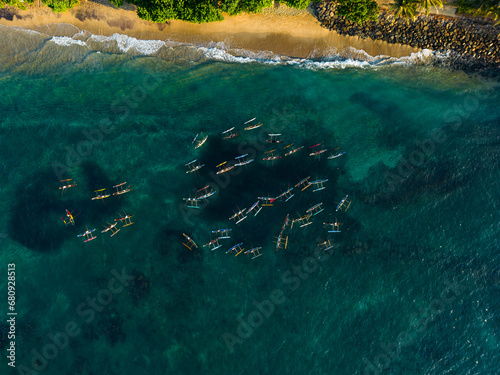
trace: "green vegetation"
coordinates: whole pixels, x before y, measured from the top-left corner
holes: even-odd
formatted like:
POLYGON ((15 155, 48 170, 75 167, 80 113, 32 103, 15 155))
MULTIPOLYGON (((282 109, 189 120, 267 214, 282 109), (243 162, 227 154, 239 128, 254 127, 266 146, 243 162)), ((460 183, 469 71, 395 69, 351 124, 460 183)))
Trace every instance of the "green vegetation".
POLYGON ((401 17, 405 19, 409 22, 409 20, 414 20, 417 10, 417 2, 413 0, 396 0, 395 3, 391 4, 390 9, 395 11, 395 16, 394 21, 397 17, 401 17))
POLYGON ((304 9, 312 2, 316 3, 322 1, 320 0, 312 0, 314 1, 308 0, 283 0, 279 2, 286 4, 289 7, 300 9, 304 9))
POLYGON ((499 20, 500 16, 500 0, 458 0, 458 12, 468 14, 479 16, 493 16, 495 20, 499 20))
MULTIPOLYGON (((220 0, 216 1, 210 0, 130 0, 129 2, 137 6, 137 13, 140 18, 150 21, 157 22, 167 22, 168 20, 175 19, 198 23, 218 21, 223 20, 222 13, 227 13, 231 15, 235 15, 244 12, 260 12, 263 8, 273 6, 273 0, 220 0)), ((119 6, 123 5, 123 0, 110 0, 114 5, 119 6)))
POLYGON ((401 17, 407 20, 407 21, 416 19, 415 18, 418 10, 428 15, 432 6, 437 10, 443 8, 442 0, 395 0, 395 2, 391 4, 390 9, 395 11, 395 17, 401 17))
POLYGON ((63 12, 69 9, 70 9, 76 5, 79 4, 79 0, 42 0, 43 3, 49 7, 55 12, 63 12))
MULTIPOLYGON (((275 0, 128 0, 128 2, 137 6, 137 13, 140 18, 150 21, 162 23, 174 19, 198 23, 218 21, 223 20, 223 13, 234 15, 244 12, 251 13, 261 12, 263 8, 272 7, 275 0)), ((48 6, 55 12, 63 12, 78 4, 80 0, 41 0, 44 4, 48 6)), ((284 0, 282 2, 288 6, 301 9, 305 9, 311 2, 311 0, 284 0)), ((25 6, 21 0, 0 0, 0 8, 6 5, 14 6, 21 9, 25 9, 25 6)), ((125 0, 109 0, 112 4, 118 7, 123 6, 125 0)), ((26 0, 24 1, 32 3, 34 0, 26 0)), ((321 0, 312 0, 316 2, 321 0)))
POLYGON ((418 6, 421 11, 425 11, 427 15, 429 14, 431 6, 433 6, 436 10, 441 9, 443 9, 443 5, 442 0, 417 0, 418 6))
MULTIPOLYGON (((7 5, 17 7, 17 8, 25 10, 26 8, 23 2, 19 0, 0 0, 0 9, 7 5)), ((26 3, 33 3, 33 0, 25 0, 26 3)))
POLYGON ((377 21, 379 14, 379 10, 378 6, 376 2, 372 0, 337 0, 338 6, 336 12, 337 15, 345 17, 350 20, 359 24, 365 21, 377 21))
MULTIPOLYGON (((79 4, 79 0, 42 0, 42 2, 49 7, 55 12, 63 12, 75 6, 75 5, 79 4)), ((17 0, 0 0, 0 9, 7 5, 15 7, 23 10, 27 10, 26 9, 25 3, 33 4, 34 0, 23 0, 25 1, 17 0)))

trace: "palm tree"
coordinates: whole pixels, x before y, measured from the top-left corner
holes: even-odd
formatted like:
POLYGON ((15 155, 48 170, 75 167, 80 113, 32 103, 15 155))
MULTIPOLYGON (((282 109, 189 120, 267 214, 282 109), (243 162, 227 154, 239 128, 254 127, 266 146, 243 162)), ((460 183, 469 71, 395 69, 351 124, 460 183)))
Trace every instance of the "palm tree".
POLYGON ((394 23, 396 17, 400 17, 404 18, 408 23, 410 19, 413 20, 415 19, 415 15, 417 8, 418 3, 414 0, 395 0, 395 2, 391 4, 390 9, 395 11, 394 23))
POLYGON ((426 13, 426 15, 428 15, 430 11, 430 7, 433 6, 437 10, 438 8, 443 9, 443 5, 442 0, 418 0, 418 5, 421 11, 425 9, 426 13))

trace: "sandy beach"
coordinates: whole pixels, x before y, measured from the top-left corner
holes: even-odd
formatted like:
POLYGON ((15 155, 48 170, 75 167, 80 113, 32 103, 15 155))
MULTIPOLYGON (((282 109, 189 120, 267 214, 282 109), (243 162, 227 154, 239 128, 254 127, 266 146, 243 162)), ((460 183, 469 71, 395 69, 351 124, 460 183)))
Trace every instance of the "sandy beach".
POLYGON ((174 20, 163 24, 158 24, 142 20, 136 15, 134 6, 128 4, 118 9, 105 0, 98 2, 83 0, 80 5, 64 13, 55 13, 49 8, 37 2, 25 11, 12 8, 0 9, 0 24, 7 26, 16 26, 46 33, 51 35, 70 36, 77 31, 70 27, 59 27, 60 24, 70 24, 81 30, 86 30, 94 34, 109 36, 115 33, 124 34, 140 39, 148 40, 155 39, 200 44, 206 44, 212 42, 223 42, 226 48, 240 48, 255 51, 271 51, 277 54, 300 58, 329 56, 336 52, 347 57, 354 57, 352 47, 357 50, 362 50, 372 56, 383 55, 394 57, 408 56, 413 52, 418 52, 417 48, 356 37, 343 36, 323 28, 313 14, 308 10, 301 11, 283 6, 265 9, 262 14, 243 14, 236 16, 225 16, 225 20, 220 22, 197 24, 174 20))

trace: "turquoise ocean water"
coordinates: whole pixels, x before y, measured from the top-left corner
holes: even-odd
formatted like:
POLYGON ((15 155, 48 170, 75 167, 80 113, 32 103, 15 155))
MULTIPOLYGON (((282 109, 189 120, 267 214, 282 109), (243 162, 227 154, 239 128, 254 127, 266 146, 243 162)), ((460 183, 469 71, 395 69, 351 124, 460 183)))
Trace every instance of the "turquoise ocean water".
POLYGON ((500 363, 500 278, 499 233, 500 87, 496 78, 483 78, 433 67, 426 53, 398 60, 379 57, 360 61, 338 59, 311 61, 225 50, 217 45, 195 46, 158 42, 141 42, 122 36, 107 38, 80 33, 71 38, 2 27, 0 31, 0 233, 2 337, 1 373, 46 374, 497 374, 500 363), (321 191, 293 189, 290 201, 279 200, 237 225, 228 217, 256 202, 259 196, 275 197, 308 176, 313 180, 328 179, 321 191), (16 274, 16 369, 8 367, 7 267, 14 262, 16 274), (319 202, 324 210, 308 219, 313 224, 300 228, 300 221, 286 227, 287 248, 277 251, 275 242, 287 214, 295 220, 319 202), (127 194, 92 202, 95 189, 111 188, 124 180, 133 190, 127 194), (230 174, 215 175, 217 165, 243 154, 256 160, 247 166, 234 168, 230 174), (194 197, 206 184, 217 192, 196 209, 186 208, 184 198, 194 197), (113 237, 100 230, 127 213, 135 224, 124 227, 113 237), (230 239, 220 239, 221 248, 212 251, 203 245, 215 238, 211 231, 223 228, 232 229, 230 239), (244 248, 261 247, 260 256, 225 254, 230 247, 242 241, 244 248), (185 164, 195 159, 206 165, 197 173, 187 174, 185 164), (77 235, 95 227, 96 240, 85 243, 77 235), (323 222, 341 221, 341 233, 331 234, 323 222), (67 209, 74 214, 76 225, 66 227, 61 219, 67 209), (61 193, 59 180, 72 179, 78 185, 61 193), (191 250, 182 245, 185 232, 200 246, 191 250), (244 122, 255 117, 262 127, 246 132, 244 122), (224 141, 221 132, 234 127, 241 135, 224 141), (348 211, 334 210, 345 195, 351 203, 348 211), (261 160, 271 152, 284 157, 271 163, 261 160), (283 143, 268 143, 269 133, 279 133, 283 143), (209 137, 203 146, 194 150, 193 138, 209 137), (293 156, 282 156, 290 148, 305 146, 293 156), (329 150, 316 159, 308 154, 322 148, 329 150), (327 156, 342 151, 347 153, 330 161, 327 156), (324 241, 334 246, 324 253, 324 241))

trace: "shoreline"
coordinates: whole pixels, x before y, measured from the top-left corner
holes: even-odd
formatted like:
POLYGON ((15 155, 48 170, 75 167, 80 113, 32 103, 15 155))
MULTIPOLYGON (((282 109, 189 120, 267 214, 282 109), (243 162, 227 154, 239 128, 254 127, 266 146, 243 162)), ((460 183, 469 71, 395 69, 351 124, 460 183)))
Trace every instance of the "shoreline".
POLYGON ((68 27, 59 27, 60 24, 70 24, 81 30, 86 30, 93 34, 108 36, 117 33, 144 40, 159 40, 204 45, 211 43, 223 43, 226 48, 249 50, 253 52, 269 51, 276 54, 296 58, 320 58, 338 54, 343 57, 352 57, 352 49, 361 50, 374 57, 382 55, 397 58, 410 55, 422 49, 404 45, 388 43, 384 41, 361 38, 357 36, 347 36, 325 29, 310 10, 296 10, 282 5, 278 8, 268 8, 258 14, 243 14, 235 16, 225 16, 225 20, 213 23, 195 24, 183 21, 174 20, 161 24, 154 23, 142 20, 136 15, 134 6, 127 4, 122 8, 117 8, 104 0, 98 3, 86 1, 64 13, 53 13, 51 9, 43 5, 34 4, 25 11, 7 6, 0 15, 0 25, 20 27, 45 33, 54 36, 73 36, 68 27))
POLYGON ((419 15, 412 20, 404 20, 400 18, 395 18, 393 13, 382 10, 376 22, 367 21, 359 25, 336 14, 336 3, 328 0, 324 0, 314 6, 316 14, 324 27, 344 35, 356 36, 373 40, 379 40, 393 43, 401 43, 419 48, 428 49, 439 53, 446 54, 450 57, 448 64, 450 68, 472 72, 488 73, 497 72, 500 67, 500 28, 491 22, 477 18, 455 17, 444 16, 439 14, 419 15))

